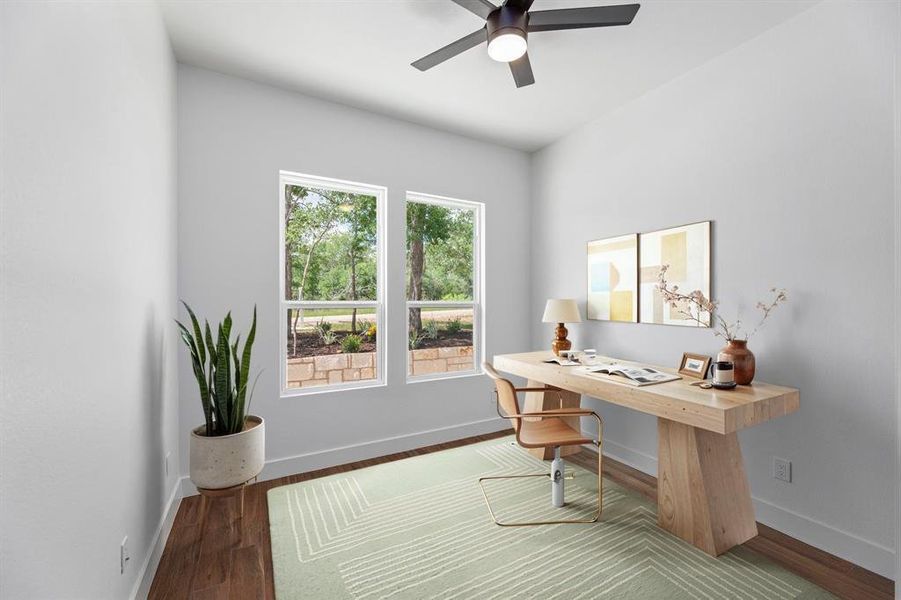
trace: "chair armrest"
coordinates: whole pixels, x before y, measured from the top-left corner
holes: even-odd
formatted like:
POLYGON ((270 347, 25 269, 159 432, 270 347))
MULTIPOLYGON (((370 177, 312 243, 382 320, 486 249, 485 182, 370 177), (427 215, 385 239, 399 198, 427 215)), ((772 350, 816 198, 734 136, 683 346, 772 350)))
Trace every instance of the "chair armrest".
POLYGON ((523 413, 527 416, 551 416, 555 417, 562 416, 573 416, 577 415, 584 416, 589 416, 595 413, 593 410, 581 408, 563 408, 559 409, 548 409, 541 411, 527 413, 523 413))
POLYGON ((540 417, 544 417, 550 419, 558 419, 564 417, 588 417, 601 418, 592 410, 582 410, 575 408, 563 408, 555 410, 544 410, 533 412, 523 413, 516 416, 524 419, 540 417))
POLYGON ((598 440, 602 439, 604 423, 602 418, 596 412, 586 409, 552 409, 552 410, 505 415, 502 414, 498 411, 499 416, 506 419, 535 418, 542 418, 585 417, 592 417, 596 420, 598 427, 598 440))
POLYGON ((525 392, 560 392, 560 389, 552 386, 546 386, 544 387, 532 387, 514 388, 514 391, 518 393, 525 392))

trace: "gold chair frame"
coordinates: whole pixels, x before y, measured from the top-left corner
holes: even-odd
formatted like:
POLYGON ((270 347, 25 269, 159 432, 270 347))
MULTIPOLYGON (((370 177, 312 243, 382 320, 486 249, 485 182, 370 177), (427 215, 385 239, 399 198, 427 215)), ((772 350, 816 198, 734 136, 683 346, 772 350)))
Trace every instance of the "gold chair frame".
MULTIPOLYGON (((483 483, 489 480, 502 480, 544 477, 550 479, 550 473, 541 473, 503 476, 487 476, 479 478, 478 483, 484 499, 493 520, 500 527, 517 527, 541 525, 570 524, 588 524, 597 522, 601 515, 603 508, 603 481, 602 472, 603 450, 603 421, 595 412, 584 409, 562 409, 562 397, 560 397, 561 410, 555 410, 551 412, 529 412, 514 414, 503 414, 500 405, 498 391, 494 390, 496 410, 499 416, 505 419, 542 418, 559 418, 573 416, 592 416, 596 419, 598 427, 598 437, 597 441, 592 440, 596 447, 598 458, 598 481, 597 508, 592 518, 578 519, 560 519, 536 521, 523 521, 503 522, 498 519, 492 507, 483 483)), ((560 396, 561 390, 552 386, 537 387, 513 388, 514 394, 529 392, 555 392, 560 396)), ((517 428, 517 443, 519 444, 519 428, 517 428)), ((573 479, 576 474, 565 478, 573 479)))

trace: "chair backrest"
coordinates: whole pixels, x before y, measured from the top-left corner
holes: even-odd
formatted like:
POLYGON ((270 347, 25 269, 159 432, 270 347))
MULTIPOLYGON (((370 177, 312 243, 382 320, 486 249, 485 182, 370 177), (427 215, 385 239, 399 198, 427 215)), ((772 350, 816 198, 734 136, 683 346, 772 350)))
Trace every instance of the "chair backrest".
MULTIPOLYGON (((484 361, 483 368, 488 375, 495 381, 498 404, 505 415, 520 414, 520 409, 514 385, 508 380, 500 376, 490 363, 484 361)), ((514 431, 519 434, 520 424, 520 418, 512 419, 514 431)))

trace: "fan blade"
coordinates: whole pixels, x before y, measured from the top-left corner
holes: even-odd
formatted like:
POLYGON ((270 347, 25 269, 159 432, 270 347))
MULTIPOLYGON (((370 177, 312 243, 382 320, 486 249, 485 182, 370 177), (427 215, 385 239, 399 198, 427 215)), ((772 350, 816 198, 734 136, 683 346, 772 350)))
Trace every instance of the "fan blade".
POLYGON ((524 53, 523 56, 509 63, 511 71, 515 81, 517 89, 518 88, 526 86, 536 83, 534 77, 531 67, 528 53, 524 53))
POLYGON ((526 12, 530 9, 532 4, 533 4, 534 0, 507 0, 502 4, 507 7, 514 7, 526 12))
POLYGON ((482 18, 487 20, 490 13, 499 8, 486 0, 452 0, 453 2, 475 14, 482 18))
POLYGON ((485 27, 453 42, 444 47, 421 58, 410 64, 421 71, 425 71, 457 55, 482 43, 487 41, 487 32, 485 27))
POLYGON ((543 11, 534 11, 529 14, 528 32, 533 32, 627 25, 631 23, 640 6, 639 4, 624 5, 562 9, 543 11))

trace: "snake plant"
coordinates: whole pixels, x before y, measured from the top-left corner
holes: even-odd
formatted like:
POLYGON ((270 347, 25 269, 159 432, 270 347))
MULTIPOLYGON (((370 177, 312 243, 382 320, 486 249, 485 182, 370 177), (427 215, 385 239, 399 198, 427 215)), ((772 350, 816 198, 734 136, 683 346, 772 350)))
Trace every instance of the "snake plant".
POLYGON ((242 432, 246 415, 259 374, 255 380, 248 396, 248 383, 252 348, 256 332, 256 307, 254 307, 253 322, 243 348, 239 355, 240 333, 233 344, 230 339, 232 324, 230 311, 218 326, 218 337, 214 340, 209 322, 205 320, 205 327, 203 331, 194 312, 187 303, 182 302, 191 318, 191 331, 176 319, 183 341, 191 353, 193 369, 199 388, 206 428, 206 436, 221 436, 242 432))

